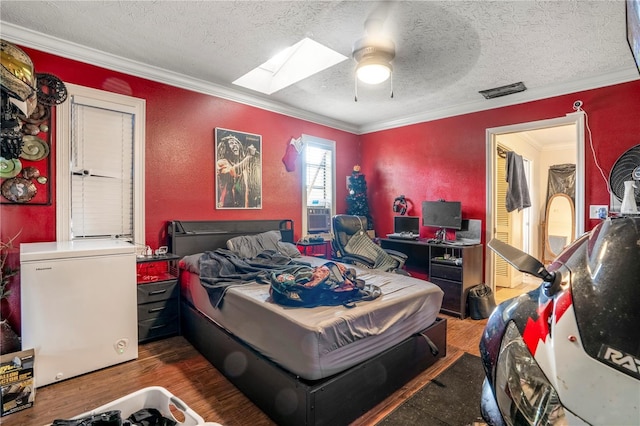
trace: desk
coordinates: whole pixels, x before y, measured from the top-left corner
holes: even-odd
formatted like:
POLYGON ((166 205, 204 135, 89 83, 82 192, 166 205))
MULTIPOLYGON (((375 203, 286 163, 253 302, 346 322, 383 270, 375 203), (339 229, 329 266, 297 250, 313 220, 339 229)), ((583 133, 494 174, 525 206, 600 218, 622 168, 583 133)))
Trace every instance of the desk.
POLYGON ((483 248, 482 244, 472 245, 457 245, 430 243, 424 240, 380 239, 381 247, 398 251, 408 255, 405 265, 409 268, 425 273, 428 277, 429 281, 439 286, 444 292, 441 312, 457 316, 464 319, 468 312, 467 299, 468 292, 470 288, 483 282, 483 248), (446 256, 458 259, 458 263, 445 259, 446 256))
POLYGON ((328 248, 330 241, 315 241, 317 242, 309 241, 301 241, 296 244, 300 249, 302 255, 312 256, 317 257, 321 257, 329 260, 330 249, 328 248), (323 253, 317 253, 315 247, 323 247, 323 253))

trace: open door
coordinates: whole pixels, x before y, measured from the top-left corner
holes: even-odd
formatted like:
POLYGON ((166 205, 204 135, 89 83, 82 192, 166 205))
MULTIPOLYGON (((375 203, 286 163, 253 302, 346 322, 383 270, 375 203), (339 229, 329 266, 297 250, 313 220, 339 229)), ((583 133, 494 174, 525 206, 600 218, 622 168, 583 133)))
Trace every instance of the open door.
MULTIPOLYGON (((496 178, 495 185, 496 191, 495 204, 495 231, 493 238, 512 246, 511 216, 507 211, 505 203, 508 185, 506 181, 506 156, 500 155, 501 149, 495 150, 496 162, 496 178)), ((502 257, 498 256, 494 256, 495 285, 501 287, 511 287, 512 276, 512 269, 502 257)))
MULTIPOLYGON (((562 146, 575 146, 576 179, 575 208, 575 236, 581 235, 584 229, 584 143, 585 137, 584 112, 569 113, 564 117, 486 129, 486 138, 487 185, 485 242, 495 239, 513 246, 514 238, 522 239, 522 235, 512 232, 518 226, 511 221, 516 220, 527 220, 523 218, 508 217, 504 203, 506 192, 505 165, 506 159, 497 155, 498 136, 547 129, 563 126, 573 126, 575 138, 562 146)), ((510 287, 517 273, 491 251, 487 249, 485 259, 485 281, 495 291, 497 285, 504 287, 510 287)), ((541 209, 539 205, 532 213, 528 226, 533 230, 537 230, 541 209)), ((531 232, 533 239, 531 249, 535 250, 540 244, 542 239, 537 232, 531 232)), ((534 176, 540 176, 540 167, 543 167, 546 176, 546 166, 535 161, 533 170, 534 176)), ((541 191, 541 187, 536 180, 530 183, 530 187, 537 191, 541 191)), ((520 152, 520 145, 516 148, 520 152)), ((555 153, 551 157, 555 160, 555 153)), ((516 244, 519 248, 522 244, 516 244)))
MULTIPOLYGON (((508 187, 506 180, 506 154, 508 148, 498 143, 496 154, 496 177, 495 181, 496 193, 494 210, 496 214, 495 232, 493 238, 520 249, 524 249, 524 234, 528 232, 528 228, 525 229, 526 222, 524 218, 524 214, 527 209, 520 211, 507 212, 506 202, 508 187)), ((504 259, 498 256, 494 256, 495 285, 499 287, 504 287, 511 288, 522 284, 523 277, 521 272, 512 268, 506 263, 504 259)), ((531 190, 531 181, 527 175, 527 180, 530 192, 531 190)), ((526 168, 529 162, 525 160, 525 174, 528 175, 526 168)))

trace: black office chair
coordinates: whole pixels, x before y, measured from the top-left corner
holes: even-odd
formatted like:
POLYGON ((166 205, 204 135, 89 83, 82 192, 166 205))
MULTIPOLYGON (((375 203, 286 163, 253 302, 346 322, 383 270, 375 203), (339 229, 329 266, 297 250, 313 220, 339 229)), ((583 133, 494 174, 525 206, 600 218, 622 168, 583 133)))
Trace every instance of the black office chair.
POLYGON ((337 215, 332 218, 334 237, 332 241, 332 246, 334 253, 334 257, 341 262, 353 264, 372 269, 378 269, 395 272, 405 275, 409 275, 403 268, 408 255, 394 250, 383 249, 371 239, 367 233, 367 221, 365 217, 341 214, 337 215))

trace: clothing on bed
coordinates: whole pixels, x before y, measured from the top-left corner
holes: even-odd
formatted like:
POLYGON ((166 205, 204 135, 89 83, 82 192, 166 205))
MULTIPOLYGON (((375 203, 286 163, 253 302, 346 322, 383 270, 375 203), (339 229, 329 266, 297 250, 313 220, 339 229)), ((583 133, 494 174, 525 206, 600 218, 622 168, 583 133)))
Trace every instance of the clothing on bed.
POLYGON ((203 253, 199 260, 199 271, 201 283, 208 291, 212 305, 219 308, 223 302, 224 296, 229 287, 257 283, 270 285, 274 302, 289 306, 308 307, 335 305, 355 306, 354 302, 364 300, 372 300, 380 296, 380 289, 357 278, 355 270, 329 261, 321 266, 313 267, 309 264, 294 260, 289 257, 271 250, 265 250, 253 258, 244 259, 226 248, 203 253))
POLYGON ((222 302, 225 293, 229 287, 254 283, 257 282, 270 283, 270 274, 274 272, 295 274, 305 270, 311 276, 312 268, 308 263, 298 262, 283 254, 267 249, 251 259, 242 258, 230 250, 221 248, 214 251, 207 251, 200 256, 199 263, 200 279, 202 284, 208 291, 213 306, 218 307, 222 302))
MULTIPOLYGON (((271 302, 270 286, 256 283, 230 287, 226 293, 224 302, 218 309, 212 305, 208 290, 202 285, 197 269, 197 260, 195 256, 187 256, 180 261, 181 272, 180 279, 182 296, 213 322, 240 339, 269 359, 296 375, 308 380, 315 380, 333 375, 364 361, 431 325, 437 316, 442 303, 443 291, 434 284, 411 277, 375 270, 354 267, 359 278, 381 289, 382 295, 374 300, 361 303, 350 309, 343 306, 321 306, 313 308, 292 308, 271 302)), ((327 263, 325 259, 302 256, 303 260, 315 267, 327 263)))
POLYGON ((355 302, 372 300, 382 295, 379 287, 364 282, 364 280, 357 278, 355 269, 331 262, 326 262, 325 265, 314 267, 312 276, 306 275, 306 271, 301 274, 296 275, 285 273, 272 273, 270 293, 274 302, 285 306, 304 307, 331 306, 342 305, 349 308, 355 307, 355 302))
POLYGON ((272 250, 281 253, 290 257, 300 257, 300 253, 295 245, 281 240, 282 236, 280 231, 275 230, 253 235, 240 236, 229 239, 226 244, 228 249, 234 252, 241 258, 251 258, 255 257, 260 253, 266 250, 272 250))

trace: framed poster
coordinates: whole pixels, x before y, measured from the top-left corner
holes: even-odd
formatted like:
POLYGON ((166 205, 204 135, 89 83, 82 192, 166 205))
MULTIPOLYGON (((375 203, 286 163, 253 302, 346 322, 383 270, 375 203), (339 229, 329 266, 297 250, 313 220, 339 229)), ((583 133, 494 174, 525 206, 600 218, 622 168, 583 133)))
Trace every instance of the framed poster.
POLYGON ((220 128, 215 128, 215 197, 217 209, 262 209, 262 163, 261 159, 262 137, 258 135, 220 128))

